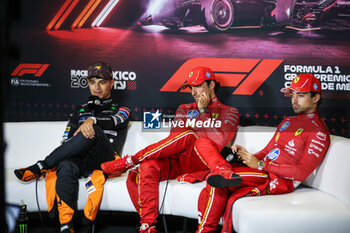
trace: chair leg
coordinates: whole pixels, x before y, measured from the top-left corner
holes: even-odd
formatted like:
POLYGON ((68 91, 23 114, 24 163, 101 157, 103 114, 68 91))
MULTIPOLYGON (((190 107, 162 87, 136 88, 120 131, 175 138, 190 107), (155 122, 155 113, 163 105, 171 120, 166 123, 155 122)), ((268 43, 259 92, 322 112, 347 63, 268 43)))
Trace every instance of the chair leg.
POLYGON ((163 214, 162 217, 164 228, 165 233, 169 233, 168 232, 165 216, 163 214))
POLYGON ((184 217, 183 226, 183 233, 186 233, 187 231, 187 223, 188 221, 186 217, 184 217))

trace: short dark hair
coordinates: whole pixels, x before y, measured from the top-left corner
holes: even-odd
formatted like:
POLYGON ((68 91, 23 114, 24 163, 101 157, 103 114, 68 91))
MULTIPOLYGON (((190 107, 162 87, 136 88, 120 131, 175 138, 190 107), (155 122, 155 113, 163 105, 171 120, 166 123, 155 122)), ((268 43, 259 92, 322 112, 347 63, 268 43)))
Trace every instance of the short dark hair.
POLYGON ((319 94, 320 95, 320 99, 317 104, 318 104, 318 106, 321 104, 322 98, 321 94, 316 92, 310 91, 310 93, 311 97, 315 97, 316 94, 319 94))
POLYGON ((215 82, 214 92, 217 93, 218 92, 220 87, 220 83, 218 81, 214 80, 207 80, 204 82, 206 82, 208 86, 209 86, 212 81, 215 82))

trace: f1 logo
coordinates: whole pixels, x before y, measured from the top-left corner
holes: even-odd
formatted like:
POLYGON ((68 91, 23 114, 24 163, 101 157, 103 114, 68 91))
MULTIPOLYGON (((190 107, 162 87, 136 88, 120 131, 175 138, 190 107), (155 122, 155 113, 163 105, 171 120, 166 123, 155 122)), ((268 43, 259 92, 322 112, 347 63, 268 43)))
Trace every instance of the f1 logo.
POLYGON ((26 74, 34 74, 35 77, 41 77, 42 75, 45 71, 48 68, 49 64, 29 64, 23 63, 19 65, 18 65, 12 73, 11 76, 18 76, 16 77, 22 76, 26 74))
MULTIPOLYGON (((160 91, 169 92, 177 92, 185 82, 191 69, 200 66, 205 66, 211 68, 215 74, 217 81, 220 82, 221 86, 232 87, 237 87, 232 94, 237 95, 252 95, 262 84, 277 68, 283 61, 282 59, 238 59, 216 58, 195 58, 187 61, 182 65, 161 89, 160 91)), ((181 91, 182 92, 189 92, 189 88, 181 91)))

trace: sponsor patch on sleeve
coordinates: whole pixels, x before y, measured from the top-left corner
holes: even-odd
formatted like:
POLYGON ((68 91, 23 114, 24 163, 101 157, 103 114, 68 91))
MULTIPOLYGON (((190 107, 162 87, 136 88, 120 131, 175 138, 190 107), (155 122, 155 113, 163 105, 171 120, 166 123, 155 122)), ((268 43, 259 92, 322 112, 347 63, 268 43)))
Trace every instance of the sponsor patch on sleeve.
POLYGON ((277 148, 275 148, 269 152, 266 156, 266 158, 270 159, 272 161, 276 160, 279 156, 280 152, 281 151, 277 148))
POLYGON ((87 191, 88 195, 89 194, 93 192, 97 190, 96 189, 93 184, 91 180, 92 179, 88 179, 86 183, 85 182, 85 187, 87 191))

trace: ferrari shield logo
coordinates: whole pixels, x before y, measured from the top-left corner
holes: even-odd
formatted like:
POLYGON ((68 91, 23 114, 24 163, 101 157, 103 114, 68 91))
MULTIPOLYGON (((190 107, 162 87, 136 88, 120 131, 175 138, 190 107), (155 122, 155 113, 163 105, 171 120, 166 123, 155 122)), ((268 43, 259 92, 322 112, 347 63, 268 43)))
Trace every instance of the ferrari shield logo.
POLYGON ((295 136, 297 136, 302 133, 304 129, 303 128, 299 128, 295 133, 295 136))
POLYGON ((298 76, 294 79, 294 83, 297 83, 300 79, 298 76))
POLYGON ((217 119, 219 114, 217 113, 212 113, 212 117, 215 121, 217 119))

